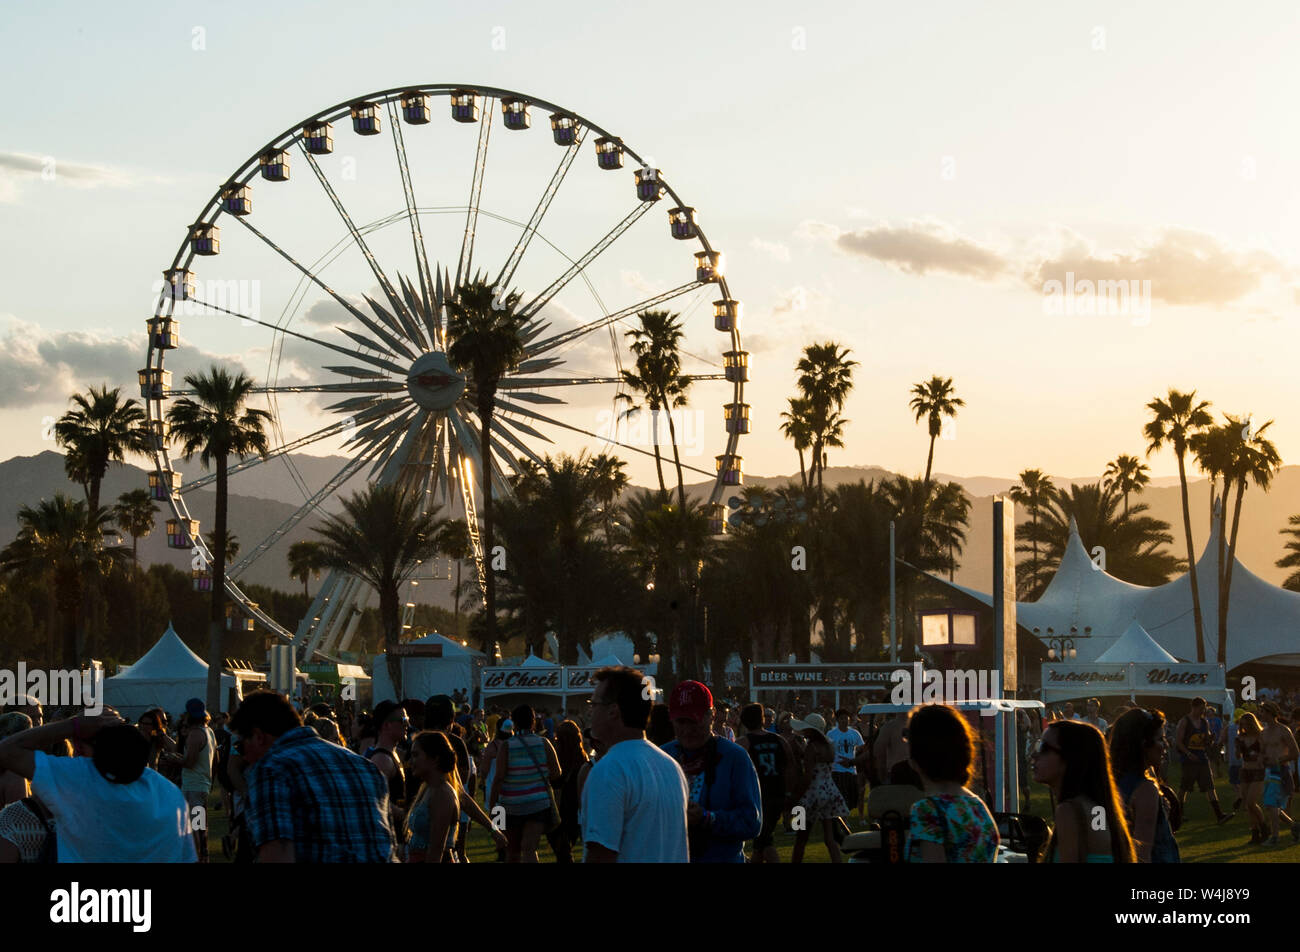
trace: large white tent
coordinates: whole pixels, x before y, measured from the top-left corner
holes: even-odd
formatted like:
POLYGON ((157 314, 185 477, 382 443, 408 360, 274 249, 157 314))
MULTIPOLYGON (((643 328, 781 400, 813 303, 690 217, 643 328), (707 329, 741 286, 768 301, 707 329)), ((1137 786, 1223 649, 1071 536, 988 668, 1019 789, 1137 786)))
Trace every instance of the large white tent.
MULTIPOLYGON (((116 709, 124 716, 133 720, 150 708, 161 707, 171 716, 183 711, 187 701, 192 698, 206 699, 208 664, 187 647, 169 623, 168 629, 151 649, 126 671, 104 681, 104 703, 116 709)), ((238 673, 222 672, 220 697, 222 705, 233 710, 245 691, 247 682, 264 682, 265 676, 256 672, 242 670, 238 673)))
MULTIPOLYGON (((1049 627, 1057 638, 1076 629, 1081 637, 1090 627, 1090 636, 1074 638, 1078 662, 1095 662, 1122 639, 1135 621, 1160 648, 1181 662, 1196 662, 1197 655, 1189 573, 1156 587, 1136 586, 1111 576, 1088 554, 1072 519, 1065 553, 1045 593, 1035 602, 1017 602, 1017 623, 1047 642, 1049 627)), ((1300 593, 1285 590, 1262 579, 1234 559, 1229 603, 1226 667, 1229 671, 1245 663, 1294 664, 1300 649, 1300 593)), ((1204 629, 1204 656, 1207 662, 1217 661, 1218 570, 1218 536, 1211 532, 1196 566, 1204 629)), ((931 575, 935 581, 955 588, 991 607, 992 596, 931 575)))
MULTIPOLYGON (((403 693, 405 697, 423 700, 438 694, 452 695, 457 690, 472 691, 479 681, 478 671, 487 662, 484 654, 443 635, 434 633, 406 643, 402 647, 412 646, 438 650, 440 654, 409 656, 400 658, 403 693)), ((389 675, 386 654, 375 656, 373 666, 373 699, 376 704, 383 700, 397 700, 389 675)))

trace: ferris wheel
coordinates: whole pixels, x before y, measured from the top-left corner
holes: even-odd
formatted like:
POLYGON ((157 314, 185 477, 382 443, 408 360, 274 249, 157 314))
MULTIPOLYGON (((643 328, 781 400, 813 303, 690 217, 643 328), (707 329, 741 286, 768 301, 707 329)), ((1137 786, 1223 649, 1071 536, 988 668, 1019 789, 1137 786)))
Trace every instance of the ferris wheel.
POLYGON ((192 392, 174 388, 165 361, 182 357, 181 317, 208 338, 238 334, 245 354, 267 358, 265 379, 254 397, 271 413, 272 450, 229 465, 231 494, 248 492, 270 465, 281 464, 301 493, 302 504, 227 568, 228 627, 261 627, 297 647, 300 659, 334 659, 350 647, 371 591, 364 582, 338 571, 329 574, 293 632, 245 596, 238 579, 351 481, 360 478, 424 492, 425 506, 467 519, 480 588, 489 569, 478 530, 476 492, 485 465, 498 498, 511 495, 509 476, 567 441, 599 453, 617 447, 650 457, 651 446, 593 425, 591 407, 622 392, 622 336, 640 313, 671 304, 684 317, 683 375, 690 378, 692 406, 717 402, 714 467, 681 466, 712 479, 707 508, 713 532, 725 532, 724 489, 743 482, 739 438, 749 431, 749 406, 743 401, 749 359, 740 342, 741 305, 729 291, 721 253, 709 244, 696 214, 656 166, 611 133, 575 112, 529 95, 493 88, 436 84, 392 89, 340 103, 286 129, 241 164, 204 204, 167 270, 148 330, 146 365, 138 374, 156 461, 149 480, 153 498, 169 503, 168 545, 194 553, 194 586, 209 591, 211 554, 186 497, 215 481, 211 473, 184 482, 172 463, 165 420, 167 400, 192 392), (524 361, 500 382, 490 447, 481 447, 471 380, 448 359, 448 302, 478 276, 502 295, 517 291, 526 342, 524 361), (336 445, 346 461, 330 478, 307 478, 289 454, 336 445), (274 314, 230 291, 252 275, 283 308, 274 314), (485 201, 490 146, 502 194, 485 201), (663 266, 662 291, 638 265, 663 266), (531 129, 535 111, 549 116, 549 133, 531 129), (370 191, 357 190, 357 168, 368 169, 370 191), (600 275, 601 266, 622 254, 622 269, 600 275), (695 331, 711 310, 713 337, 695 331), (242 255, 233 270, 207 269, 232 257, 242 255), (606 172, 633 171, 621 186, 606 172), (349 206, 379 204, 370 217, 349 206), (669 221, 647 214, 658 205, 669 221))

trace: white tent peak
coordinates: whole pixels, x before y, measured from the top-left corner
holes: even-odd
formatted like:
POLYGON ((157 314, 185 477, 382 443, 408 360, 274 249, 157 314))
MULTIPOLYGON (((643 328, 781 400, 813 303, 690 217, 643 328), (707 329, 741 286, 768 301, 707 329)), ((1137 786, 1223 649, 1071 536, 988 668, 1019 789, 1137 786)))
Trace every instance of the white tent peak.
POLYGON ((1158 644, 1135 618, 1114 643, 1095 660, 1099 663, 1155 663, 1172 664, 1177 663, 1177 659, 1158 644))
POLYGON ((528 655, 520 664, 521 667, 542 667, 549 668, 558 667, 554 663, 533 655, 531 651, 528 655))
POLYGON ((209 666, 182 641, 170 623, 168 628, 156 643, 129 670, 118 676, 136 679, 164 679, 200 669, 205 672, 209 666))

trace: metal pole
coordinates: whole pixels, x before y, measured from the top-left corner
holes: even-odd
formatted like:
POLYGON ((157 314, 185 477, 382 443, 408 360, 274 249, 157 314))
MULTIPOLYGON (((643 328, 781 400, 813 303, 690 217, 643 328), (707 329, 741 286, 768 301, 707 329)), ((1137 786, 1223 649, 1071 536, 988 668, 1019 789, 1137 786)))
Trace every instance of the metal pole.
POLYGON ((890 621, 889 635, 890 639, 890 657, 891 663, 898 664, 898 652, 896 622, 897 622, 895 585, 896 579, 895 554, 895 523, 891 520, 889 526, 889 577, 890 621))

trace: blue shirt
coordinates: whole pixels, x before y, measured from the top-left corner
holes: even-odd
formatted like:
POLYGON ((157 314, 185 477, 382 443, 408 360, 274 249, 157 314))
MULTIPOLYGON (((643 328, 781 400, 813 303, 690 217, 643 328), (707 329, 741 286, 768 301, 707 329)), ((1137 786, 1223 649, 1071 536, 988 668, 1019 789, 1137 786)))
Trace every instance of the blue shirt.
POLYGON ((389 823, 388 781, 374 764, 347 749, 321 739, 311 727, 299 727, 284 733, 251 769, 246 819, 255 846, 281 839, 292 841, 297 862, 374 863, 396 861, 394 834, 389 823))
POLYGON ((762 826, 761 797, 758 776, 747 750, 724 738, 714 737, 711 742, 717 751, 712 771, 705 762, 706 749, 687 753, 676 739, 664 745, 662 751, 678 761, 686 775, 691 802, 698 804, 712 816, 706 828, 693 831, 690 838, 691 862, 718 863, 743 863, 745 859, 743 847, 745 841, 758 835, 762 826))

